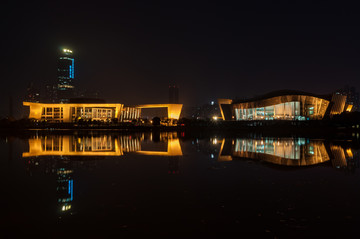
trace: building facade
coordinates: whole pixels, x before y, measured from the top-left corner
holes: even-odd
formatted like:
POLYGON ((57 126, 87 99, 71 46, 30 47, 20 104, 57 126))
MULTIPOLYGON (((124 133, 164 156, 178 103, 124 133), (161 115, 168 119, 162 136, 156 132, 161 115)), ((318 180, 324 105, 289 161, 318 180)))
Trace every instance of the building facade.
POLYGON ((29 118, 39 120, 51 122, 61 122, 68 123, 75 122, 81 119, 82 120, 113 121, 115 120, 119 122, 130 121, 141 118, 141 109, 146 108, 167 108, 167 118, 170 119, 178 120, 181 114, 182 104, 159 104, 139 105, 132 107, 124 107, 124 105, 119 103, 45 103, 23 102, 23 105, 29 107, 29 118))
POLYGON ((346 95, 336 94, 323 96, 319 96, 308 93, 296 91, 276 91, 263 96, 247 100, 242 100, 220 99, 218 100, 221 113, 223 120, 232 120, 239 121, 243 120, 247 121, 256 120, 319 120, 323 119, 325 115, 330 115, 340 114, 345 110, 352 110, 346 103, 346 95))
POLYGON ((23 105, 25 106, 29 106, 30 108, 29 118, 40 120, 45 120, 51 122, 63 122, 67 123, 71 122, 75 122, 80 119, 86 120, 90 120, 109 121, 113 119, 119 119, 120 113, 123 107, 123 104, 115 104, 99 103, 95 104, 87 103, 76 103, 78 104, 70 103, 60 103, 56 104, 48 103, 38 103, 24 102, 23 105))
POLYGON ((75 89, 74 82, 75 72, 74 63, 74 59, 72 50, 68 49, 63 49, 59 57, 58 62, 57 88, 57 93, 58 101, 63 102, 68 102, 70 98, 72 98, 74 94, 74 87, 75 89))

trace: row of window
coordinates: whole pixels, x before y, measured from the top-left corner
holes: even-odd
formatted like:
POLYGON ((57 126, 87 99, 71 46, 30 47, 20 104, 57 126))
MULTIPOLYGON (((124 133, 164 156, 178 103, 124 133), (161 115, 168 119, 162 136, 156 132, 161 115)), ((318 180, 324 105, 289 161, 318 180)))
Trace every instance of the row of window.
POLYGON ((255 108, 235 108, 235 120, 272 120, 276 119, 297 120, 305 120, 307 116, 308 118, 315 114, 314 105, 309 104, 305 106, 305 115, 301 115, 300 102, 296 101, 292 102, 288 102, 274 105, 270 106, 255 108))

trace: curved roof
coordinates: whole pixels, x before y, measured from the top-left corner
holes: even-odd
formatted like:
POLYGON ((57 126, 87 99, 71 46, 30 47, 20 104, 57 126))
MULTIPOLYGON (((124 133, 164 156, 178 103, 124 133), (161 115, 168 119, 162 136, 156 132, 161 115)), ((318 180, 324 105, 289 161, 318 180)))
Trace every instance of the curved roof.
POLYGON ((329 100, 331 99, 331 95, 318 95, 302 91, 294 90, 280 90, 276 91, 273 91, 263 95, 241 100, 236 100, 236 99, 231 103, 235 104, 238 103, 242 103, 256 101, 262 100, 270 98, 279 96, 292 95, 302 95, 311 96, 324 99, 329 100))

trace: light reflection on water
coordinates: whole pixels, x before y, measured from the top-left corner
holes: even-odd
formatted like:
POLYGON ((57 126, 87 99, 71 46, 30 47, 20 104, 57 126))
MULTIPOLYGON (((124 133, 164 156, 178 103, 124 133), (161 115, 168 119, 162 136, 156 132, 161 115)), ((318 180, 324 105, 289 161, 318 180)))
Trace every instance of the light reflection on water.
MULTIPOLYGON (((348 162, 358 156, 358 152, 353 150, 350 146, 343 146, 322 140, 317 139, 295 138, 277 138, 266 137, 262 138, 211 138, 213 146, 221 142, 220 152, 217 156, 217 161, 229 161, 240 158, 256 159, 279 165, 292 166, 306 166, 318 164, 331 160, 334 167, 346 167, 348 162)), ((166 132, 159 134, 159 141, 166 143, 166 149, 161 151, 157 150, 142 150, 142 144, 145 140, 145 134, 131 135, 105 135, 91 136, 57 135, 38 136, 28 139, 28 152, 23 152, 22 157, 57 156, 78 156, 82 157, 95 156, 121 156, 125 153, 135 153, 144 155, 163 156, 183 156, 179 138, 176 133, 170 133, 166 132)), ((152 141, 152 133, 148 139, 152 141)), ((216 157, 212 153, 211 158, 216 157)))
MULTIPOLYGON (((215 158, 219 162, 225 162, 240 159, 250 159, 262 161, 277 165, 298 167, 315 165, 331 161, 333 168, 345 168, 359 162, 359 153, 348 146, 337 145, 332 142, 325 142, 325 140, 300 138, 276 138, 266 137, 262 138, 211 138, 209 146, 221 144, 218 154, 210 153, 211 160, 215 158)), ((166 146, 164 151, 154 150, 142 150, 142 144, 148 138, 150 142, 153 142, 153 133, 147 135, 143 133, 132 135, 95 135, 87 136, 65 135, 49 135, 32 137, 28 139, 28 152, 23 152, 21 157, 33 159, 34 164, 39 165, 38 157, 57 156, 62 160, 74 160, 75 155, 77 159, 90 159, 95 155, 97 160, 102 157, 115 156, 122 156, 127 153, 135 153, 140 155, 155 156, 165 156, 169 157, 169 169, 169 173, 178 173, 178 165, 179 156, 183 155, 179 138, 176 132, 174 133, 165 132, 158 135, 158 141, 165 143, 166 146)), ((73 199, 73 169, 63 166, 56 169, 59 197, 58 201, 62 211, 67 211, 71 209, 71 202, 73 199)))
MULTIPOLYGON (((64 135, 56 136, 50 135, 41 137, 37 136, 33 138, 28 138, 29 151, 22 154, 23 157, 54 156, 121 156, 127 152, 134 152, 147 155, 168 156, 181 156, 182 154, 180 143, 176 133, 170 133, 166 132, 159 135, 159 140, 167 143, 167 151, 147 151, 141 149, 141 142, 144 141, 144 134, 120 136, 107 135, 93 136, 82 136, 82 137, 71 135, 64 135)), ((150 141, 152 141, 152 134, 150 134, 150 141)))
MULTIPOLYGON (((169 233, 175 228, 170 222, 198 229, 199 225, 188 218, 198 218, 202 225, 206 219, 219 226, 218 230, 225 230, 224 221, 231 225, 231 218, 237 217, 231 230, 236 231, 240 222, 253 230, 262 230, 267 234, 268 229, 262 228, 264 219, 249 219, 253 213, 258 217, 264 213, 284 213, 281 205, 301 205, 307 201, 298 204, 297 199, 284 199, 292 191, 294 197, 305 190, 293 186, 291 182, 304 185, 302 172, 314 182, 305 181, 308 187, 316 191, 317 187, 330 180, 327 176, 322 178, 323 168, 335 172, 344 169, 354 173, 359 166, 359 150, 352 142, 302 138, 257 137, 229 137, 187 138, 175 132, 163 132, 159 133, 113 134, 102 133, 82 135, 53 135, 49 134, 35 135, 25 139, 20 158, 25 164, 26 176, 15 179, 21 182, 34 181, 38 184, 43 184, 45 180, 49 185, 43 189, 41 194, 49 204, 57 204, 53 209, 60 220, 82 220, 88 223, 87 218, 88 212, 87 201, 97 209, 96 200, 104 200, 102 206, 115 213, 108 218, 120 218, 124 221, 132 219, 126 226, 137 230, 146 230, 142 225, 144 218, 119 215, 121 213, 136 214, 132 204, 144 207, 142 213, 156 218, 168 227, 169 233), (279 206, 276 202, 268 207, 258 208, 259 198, 250 196, 255 192, 263 192, 264 197, 281 202, 279 206), (273 169, 270 164, 285 170, 279 172, 277 177, 287 177, 288 185, 274 183, 276 177, 269 176, 273 169), (226 212, 219 211, 212 206, 226 202, 233 208, 226 212), (286 169, 303 169, 298 173, 282 174, 286 169), (81 196, 96 189, 95 198, 81 196), (159 207, 166 206, 163 212, 156 216, 158 209, 154 208, 155 203, 159 207), (167 210, 176 212, 179 218, 173 218, 168 214, 167 210), (197 215, 198 208, 204 208, 203 215, 197 215), (249 162, 267 162, 264 164, 243 164, 249 162), (56 192, 56 199, 51 199, 52 189, 56 192), (93 179, 91 171, 97 173, 97 179, 93 179), (243 198, 243 194, 249 195, 247 200, 243 198), (234 200, 238 200, 238 204, 231 205, 234 200), (164 219, 163 215, 169 216, 169 221, 164 219), (124 201, 122 206, 116 201, 124 201), (147 197, 145 201, 144 194, 148 191, 147 197), (163 197, 168 199, 162 203, 163 197), (206 217, 207 211, 212 212, 206 217), (117 199, 112 203, 112 197, 117 199)), ((337 186, 337 191, 346 190, 345 178, 336 178, 336 185, 331 182, 331 187, 337 186)), ((275 223, 273 227, 280 233, 290 227, 275 223)), ((12 166, 7 168, 3 166, 6 175, 12 175, 17 168, 12 166)), ((333 196, 332 191, 325 191, 324 197, 314 194, 324 202, 329 194, 333 196)), ((354 194, 354 198, 347 197, 346 200, 360 200, 360 195, 354 194)), ((274 221, 278 215, 271 215, 268 220, 274 221)), ((302 221, 294 224, 302 227, 306 224, 302 221)), ((13 150, 11 140, 5 143, 13 150)), ((308 211, 309 217, 319 217, 308 211)), ((352 180, 353 186, 359 184, 357 180, 352 180)), ((50 217, 43 208, 42 215, 50 217)), ((348 207, 345 212, 351 215, 351 211, 348 207)), ((209 225, 206 230, 216 230, 209 225)), ((157 225, 155 220, 148 225, 157 225)), ((95 218, 101 215, 93 212, 95 218)), ((5 215, 13 213, 9 210, 5 215)), ((327 175, 334 175, 327 171, 327 175)), ((311 220, 307 218, 301 220, 311 220)))
POLYGON ((223 139, 218 159, 220 161, 230 161, 237 158, 243 158, 263 160, 269 163, 288 166, 308 166, 323 163, 331 160, 334 167, 338 168, 347 166, 347 162, 354 160, 354 153, 356 158, 358 156, 358 152, 352 150, 350 146, 345 146, 337 145, 332 142, 327 142, 327 146, 324 140, 299 138, 268 138, 253 139, 245 138, 227 139, 223 139))

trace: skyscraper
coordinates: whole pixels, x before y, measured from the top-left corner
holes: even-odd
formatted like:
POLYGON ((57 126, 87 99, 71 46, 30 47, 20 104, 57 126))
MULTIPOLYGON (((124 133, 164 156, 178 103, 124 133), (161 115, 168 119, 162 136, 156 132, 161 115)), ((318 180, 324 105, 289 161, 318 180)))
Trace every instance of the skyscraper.
POLYGON ((69 102, 69 99, 73 97, 74 93, 74 59, 72 50, 68 49, 63 49, 59 57, 58 62, 58 66, 57 87, 57 93, 58 101, 63 102, 69 102))
POLYGON ((169 85, 169 103, 178 104, 179 102, 179 90, 178 86, 174 85, 169 85))

